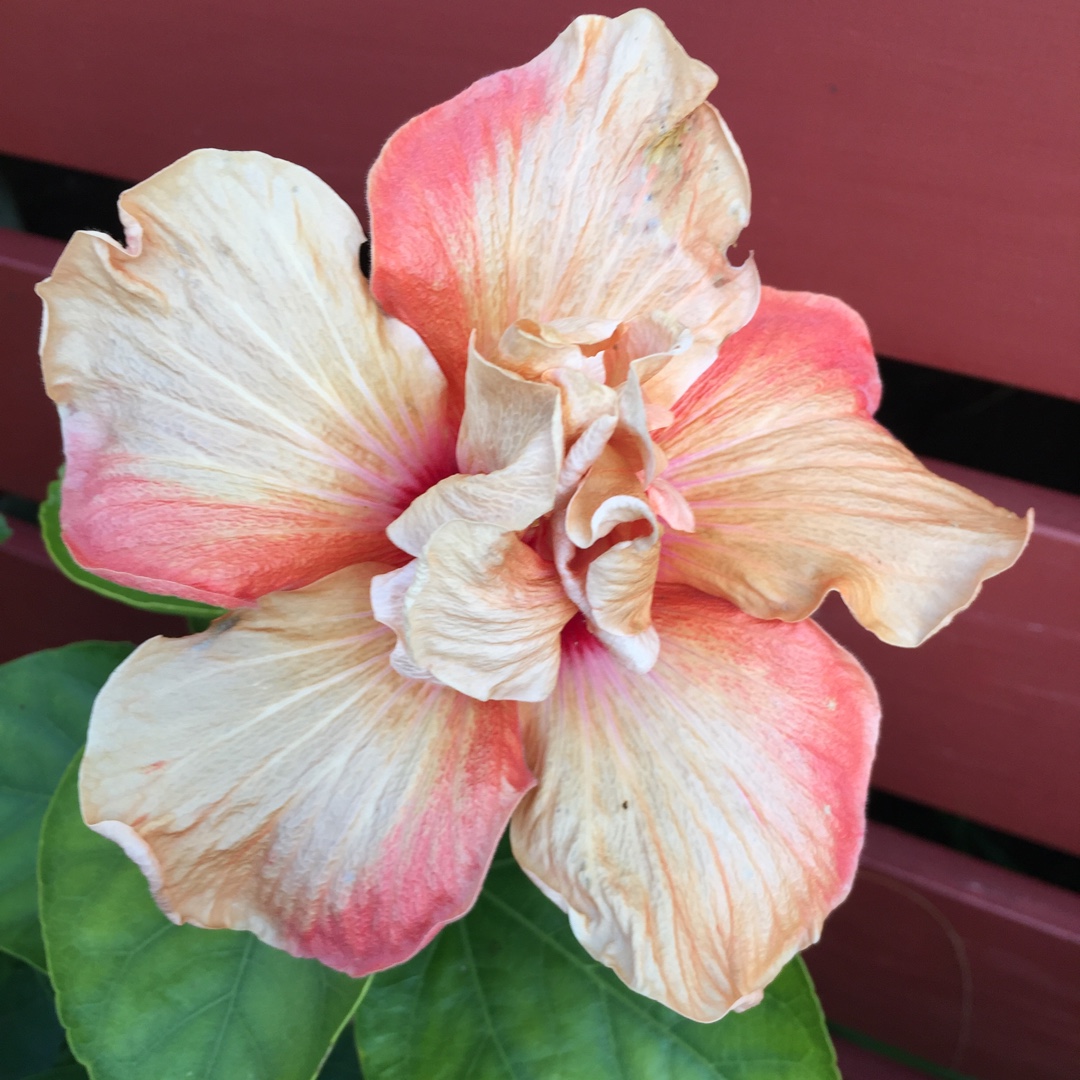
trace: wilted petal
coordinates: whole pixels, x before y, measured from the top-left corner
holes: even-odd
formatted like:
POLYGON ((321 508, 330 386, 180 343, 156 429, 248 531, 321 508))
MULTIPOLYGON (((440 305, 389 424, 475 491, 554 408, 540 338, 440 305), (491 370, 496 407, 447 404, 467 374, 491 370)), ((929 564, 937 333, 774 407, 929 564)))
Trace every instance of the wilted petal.
POLYGON ((396 547, 418 556, 434 532, 449 521, 460 520, 491 523, 506 531, 520 531, 553 508, 562 461, 563 439, 559 390, 547 383, 533 382, 493 365, 471 349, 466 388, 466 406, 457 442, 457 462, 461 473, 446 478, 418 497, 386 530, 396 547))
POLYGON ((388 311, 419 329, 454 385, 462 381, 470 332, 477 327, 479 351, 490 356, 504 331, 521 317, 543 323, 562 318, 604 318, 620 322, 661 309, 690 329, 696 343, 660 373, 656 401, 667 406, 710 363, 721 340, 748 320, 757 301, 757 276, 752 264, 733 269, 725 254, 749 218, 749 186, 741 154, 715 109, 704 101, 717 79, 706 66, 689 58, 654 13, 638 9, 615 19, 581 16, 543 53, 525 66, 496 74, 409 122, 391 137, 372 170, 369 185, 373 238, 373 292, 388 311))
POLYGON ((656 658, 656 638, 650 631, 650 608, 659 563, 661 530, 634 471, 616 450, 605 449, 567 505, 564 518, 556 518, 553 539, 556 563, 568 592, 603 639, 636 670, 645 671, 656 658), (618 638, 641 639, 620 642, 618 638))
POLYGON ((634 471, 640 474, 645 485, 651 484, 658 470, 660 459, 649 432, 649 421, 647 408, 637 374, 632 368, 619 391, 619 425, 612 439, 612 445, 623 457, 634 471))
POLYGON ((608 417, 617 420, 619 413, 619 396, 616 391, 576 369, 567 367, 548 369, 543 379, 560 390, 563 430, 566 439, 575 439, 592 426, 595 432, 602 426, 596 423, 608 417))
POLYGON ((554 368, 568 367, 590 375, 597 381, 604 382, 604 364, 599 345, 611 337, 618 324, 613 320, 577 317, 558 320, 542 325, 528 319, 519 319, 502 334, 496 356, 499 365, 528 378, 539 378, 554 368))
POLYGON ((84 817, 93 828, 121 844, 149 877, 158 903, 174 921, 250 930, 269 943, 356 975, 401 963, 472 905, 509 814, 533 780, 523 760, 514 706, 478 703, 433 683, 403 679, 387 663, 394 635, 371 619, 368 581, 381 567, 367 565, 339 572, 301 591, 277 594, 189 639, 154 639, 140 647, 115 673, 95 703, 80 785, 84 817))
POLYGON ((863 810, 879 712, 872 685, 857 663, 810 621, 795 625, 754 620, 725 602, 681 587, 663 586, 657 592, 655 619, 663 646, 651 674, 634 676, 622 667, 580 626, 567 631, 558 688, 550 699, 523 712, 527 759, 540 783, 513 815, 512 840, 516 858, 544 892, 569 913, 573 930, 586 949, 635 989, 698 1021, 713 1021, 730 1009, 749 1004, 794 953, 816 940, 824 917, 848 893, 863 834, 863 810))
POLYGON ((600 629, 610 634, 633 636, 644 632, 649 628, 653 588, 656 580, 660 554, 660 532, 655 520, 640 518, 633 523, 640 525, 639 534, 619 540, 589 563, 585 578, 585 589, 592 620, 600 629))
POLYGON ((693 512, 683 495, 668 481, 662 477, 657 477, 646 491, 646 497, 652 510, 671 527, 680 531, 691 533, 695 530, 696 524, 693 512))
POLYGON ((832 588, 839 591, 858 620, 885 641, 904 646, 917 645, 973 601, 983 580, 1011 566, 1023 548, 1031 524, 959 486, 933 475, 869 416, 880 395, 876 367, 864 324, 848 307, 829 297, 765 290, 756 318, 724 347, 717 363, 676 407, 676 423, 657 439, 671 461, 664 477, 687 499, 697 525, 694 534, 665 533, 661 576, 725 597, 756 617, 798 620, 810 614, 832 588))
POLYGON ((414 331, 379 312, 357 267, 363 233, 354 214, 328 187, 304 169, 261 153, 195 152, 120 196, 128 248, 96 233, 77 232, 40 291, 47 311, 41 358, 49 393, 60 406, 67 462, 61 515, 65 538, 77 560, 95 573, 125 584, 236 607, 272 590, 306 584, 342 566, 390 551, 382 532, 413 496, 454 468, 444 406, 445 380, 414 331))
POLYGON ((568 503, 566 511, 566 532, 578 549, 587 550, 611 533, 617 526, 643 520, 653 521, 651 511, 644 499, 644 489, 634 470, 618 452, 608 446, 601 453, 568 503))
POLYGON ((413 559, 403 567, 374 577, 371 582, 371 606, 374 619, 393 631, 397 638, 389 658, 390 666, 401 675, 415 679, 434 679, 433 675, 414 660, 406 644, 405 600, 408 590, 415 581, 418 561, 413 559))
POLYGON ((618 413, 612 413, 599 416, 587 426, 569 448, 564 458, 557 486, 556 499, 560 501, 570 496, 606 447, 618 423, 618 413))
POLYGON ((456 521, 440 527, 425 547, 403 601, 403 641, 412 662, 444 683, 476 699, 541 700, 551 692, 558 674, 561 630, 576 610, 562 589, 557 570, 513 534, 490 525, 456 521))
POLYGON ((604 361, 608 381, 613 385, 621 385, 627 378, 632 368, 641 383, 645 384, 666 367, 673 357, 686 353, 693 346, 693 338, 689 330, 663 312, 657 311, 620 325, 604 353, 604 361))

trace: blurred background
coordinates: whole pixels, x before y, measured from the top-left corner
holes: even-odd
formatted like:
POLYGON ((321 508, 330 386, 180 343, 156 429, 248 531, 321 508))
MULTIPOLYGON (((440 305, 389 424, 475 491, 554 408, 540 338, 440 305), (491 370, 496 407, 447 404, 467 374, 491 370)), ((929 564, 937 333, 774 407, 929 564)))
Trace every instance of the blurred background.
MULTIPOLYGON (((856 889, 807 956, 849 1078, 974 1077, 983 1080, 1074 1080, 1080 1073, 1080 515, 1080 124, 1080 6, 1071 0, 654 0, 653 6, 688 50, 718 71, 717 104, 745 153, 753 187, 753 219, 739 250, 754 251, 765 283, 838 295, 866 317, 880 355, 886 395, 879 419, 936 469, 1018 512, 1036 507, 1037 533, 1017 568, 989 583, 975 607, 918 652, 890 649, 856 629, 838 604, 826 603, 821 621, 870 668, 882 692, 886 715, 870 810, 873 823, 856 889)), ((58 426, 40 384, 35 351, 41 311, 32 290, 77 227, 118 232, 117 193, 197 146, 262 150, 302 164, 326 180, 365 218, 364 178, 383 141, 400 123, 487 73, 530 60, 578 13, 580 0, 437 2, 433 0, 240 0, 150 4, 132 0, 5 0, 0 6, 0 506, 15 532, 0 552, 0 659, 88 637, 138 640, 183 626, 80 591, 52 568, 36 533, 36 508, 60 462, 58 426)), ((615 16, 623 7, 597 3, 591 10, 615 16)))

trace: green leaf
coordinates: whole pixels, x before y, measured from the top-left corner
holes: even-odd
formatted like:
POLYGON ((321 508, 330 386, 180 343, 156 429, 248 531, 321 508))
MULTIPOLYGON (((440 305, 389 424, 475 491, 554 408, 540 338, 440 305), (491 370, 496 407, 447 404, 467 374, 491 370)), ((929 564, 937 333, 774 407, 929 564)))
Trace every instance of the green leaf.
POLYGON ((71 759, 84 740, 93 699, 111 672, 132 651, 129 644, 86 642, 32 654, 0 666, 0 948, 44 969, 45 955, 39 927, 36 864, 41 823, 51 796, 71 759))
POLYGON ((589 958, 575 941, 564 914, 538 891, 510 858, 500 857, 493 866, 476 907, 466 918, 445 928, 430 946, 410 962, 377 976, 356 1021, 362 1066, 369 1080, 644 1080, 839 1080, 833 1050, 805 966, 796 958, 769 987, 763 1003, 745 1013, 729 1015, 716 1024, 698 1024, 630 991, 606 968, 589 958))
POLYGON ((45 818, 39 862, 44 936, 60 1014, 73 1051, 98 1080, 311 1080, 354 1010, 364 984, 309 960, 299 960, 261 943, 250 933, 172 925, 153 903, 143 876, 115 844, 90 831, 79 816, 76 765, 74 761, 59 786, 45 818))
POLYGON ((149 593, 116 584, 95 575, 78 565, 62 540, 59 519, 61 484, 59 479, 49 485, 47 497, 39 508, 39 522, 45 547, 58 567, 70 580, 96 593, 140 609, 160 613, 205 620, 213 619, 224 613, 223 609, 194 601, 149 593))
POLYGON ((51 1068, 64 1055, 64 1037, 54 1009, 51 988, 45 975, 31 967, 11 957, 0 954, 0 1080, 24 1080, 51 1068))
POLYGON ((12 531, 3 514, 0 514, 0 544, 2 544, 8 540, 12 534, 12 531))

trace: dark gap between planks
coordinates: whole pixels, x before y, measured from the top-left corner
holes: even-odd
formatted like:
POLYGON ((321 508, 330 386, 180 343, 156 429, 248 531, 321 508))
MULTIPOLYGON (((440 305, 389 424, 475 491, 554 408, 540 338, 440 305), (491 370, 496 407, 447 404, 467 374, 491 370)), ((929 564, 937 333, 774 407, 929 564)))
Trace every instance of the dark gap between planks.
MULTIPOLYGON (((890 358, 879 358, 885 395, 877 419, 916 453, 1030 483, 1080 495, 1080 403, 890 358)), ((123 240, 116 210, 117 197, 133 182, 31 160, 0 154, 0 200, 7 200, 7 225, 63 241, 78 229, 96 229, 123 240)), ((1080 892, 1080 859, 887 793, 873 791, 869 803, 869 818, 1061 887, 1080 892)), ((37 507, 32 501, 0 492, 0 512, 22 521, 36 522, 37 507)), ((370 273, 370 245, 357 254, 365 275, 370 273)))

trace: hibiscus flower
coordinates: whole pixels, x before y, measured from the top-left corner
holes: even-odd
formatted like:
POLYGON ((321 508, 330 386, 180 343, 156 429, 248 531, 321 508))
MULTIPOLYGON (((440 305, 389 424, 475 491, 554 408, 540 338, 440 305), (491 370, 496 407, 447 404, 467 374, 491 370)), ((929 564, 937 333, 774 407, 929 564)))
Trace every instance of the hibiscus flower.
POLYGON ((896 645, 917 645, 972 600, 982 580, 1013 563, 1028 536, 1025 521, 928 472, 871 419, 880 389, 865 325, 838 300, 760 289, 754 264, 726 258, 750 213, 744 160, 708 96, 716 76, 686 54, 654 14, 638 10, 617 19, 581 17, 532 63, 489 77, 402 127, 383 149, 369 181, 374 266, 369 287, 357 263, 364 237, 354 212, 307 170, 257 153, 197 151, 125 193, 120 202, 126 248, 97 233, 77 233, 45 284, 44 376, 62 415, 66 455, 62 519, 65 540, 81 565, 115 582, 232 608, 203 635, 145 642, 115 673, 95 703, 79 787, 87 824, 124 847, 173 921, 250 930, 268 942, 359 976, 404 961, 472 905, 505 825, 524 871, 566 912, 582 945, 636 989, 702 1021, 751 1004, 851 887, 879 709, 866 673, 807 617, 835 589, 866 628, 896 645))

